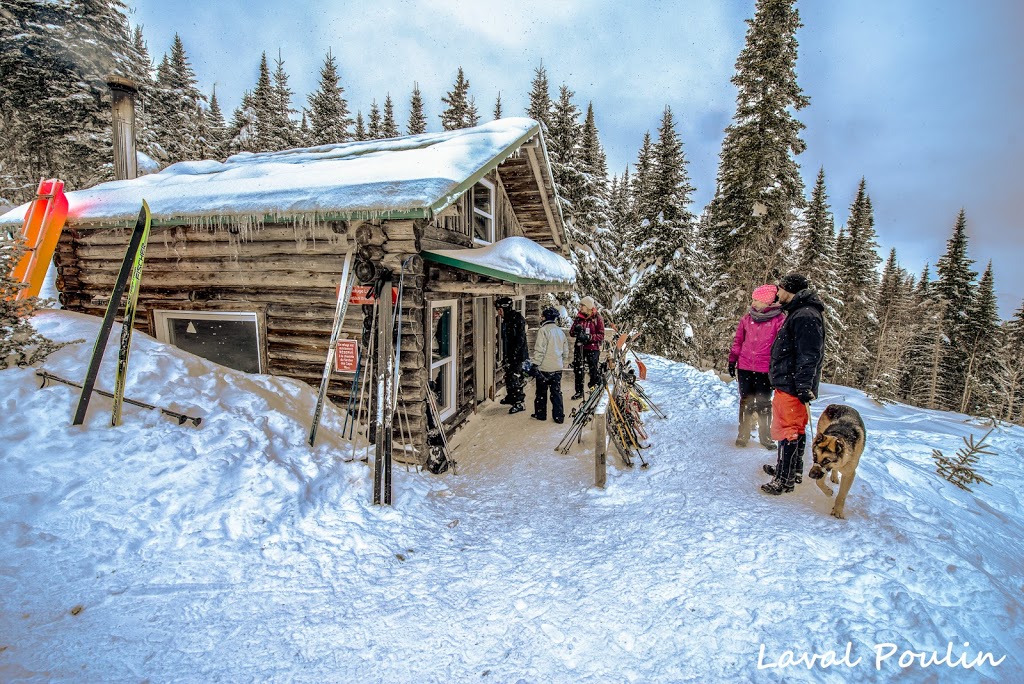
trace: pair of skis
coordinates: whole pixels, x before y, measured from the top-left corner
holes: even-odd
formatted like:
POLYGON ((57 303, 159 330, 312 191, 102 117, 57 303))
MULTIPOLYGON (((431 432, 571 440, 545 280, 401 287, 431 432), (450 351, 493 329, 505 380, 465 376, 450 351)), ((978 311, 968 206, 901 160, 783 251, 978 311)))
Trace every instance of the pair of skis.
POLYGON ((120 425, 132 333, 145 255, 151 224, 151 215, 148 203, 144 200, 134 228, 105 313, 82 387, 81 395, 72 425, 81 425, 84 421, 110 333, 126 287, 128 291, 118 353, 118 360, 113 397, 114 402, 110 425, 115 426, 120 425))

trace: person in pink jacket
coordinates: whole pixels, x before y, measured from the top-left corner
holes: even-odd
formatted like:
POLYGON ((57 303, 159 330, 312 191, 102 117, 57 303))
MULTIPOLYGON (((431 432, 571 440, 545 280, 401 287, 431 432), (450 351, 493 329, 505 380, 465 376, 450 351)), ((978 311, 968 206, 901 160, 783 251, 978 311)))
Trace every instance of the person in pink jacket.
POLYGON ((728 370, 731 377, 737 376, 740 396, 739 413, 739 428, 736 446, 743 447, 748 445, 756 413, 759 443, 766 449, 776 449, 775 445, 770 436, 772 390, 768 374, 773 342, 784 321, 784 316, 777 300, 777 286, 766 284, 753 290, 751 307, 738 324, 728 361, 728 370))

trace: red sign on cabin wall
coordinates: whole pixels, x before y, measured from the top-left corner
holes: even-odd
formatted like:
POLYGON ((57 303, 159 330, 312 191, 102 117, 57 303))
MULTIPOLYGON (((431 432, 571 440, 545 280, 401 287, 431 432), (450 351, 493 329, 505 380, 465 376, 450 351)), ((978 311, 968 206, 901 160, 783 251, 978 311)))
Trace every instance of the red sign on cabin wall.
POLYGON ((359 356, 358 343, 356 340, 343 339, 338 341, 335 356, 335 371, 343 373, 354 373, 357 369, 359 356))
MULTIPOLYGON (((372 286, 353 286, 349 300, 350 305, 370 305, 374 304, 376 300, 372 295, 372 286)), ((397 302, 397 288, 392 287, 392 303, 397 302)))

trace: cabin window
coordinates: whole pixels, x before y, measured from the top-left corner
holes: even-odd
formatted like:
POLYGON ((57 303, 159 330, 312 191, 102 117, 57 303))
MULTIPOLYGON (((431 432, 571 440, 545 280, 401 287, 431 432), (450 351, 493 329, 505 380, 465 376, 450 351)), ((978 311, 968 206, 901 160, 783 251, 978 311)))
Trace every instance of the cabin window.
POLYGON ((456 346, 456 333, 455 318, 457 311, 457 302, 453 300, 436 301, 430 304, 431 321, 430 356, 430 383, 436 397, 440 418, 444 420, 454 414, 456 409, 455 394, 456 368, 455 358, 456 346))
POLYGON ((495 185, 489 181, 482 179, 473 187, 472 193, 473 203, 473 236, 476 243, 489 244, 495 241, 494 217, 495 193, 495 185))
POLYGON ((154 312, 156 336, 159 341, 173 345, 185 351, 230 368, 250 373, 262 373, 261 344, 257 314, 252 312, 188 311, 158 311, 154 312))

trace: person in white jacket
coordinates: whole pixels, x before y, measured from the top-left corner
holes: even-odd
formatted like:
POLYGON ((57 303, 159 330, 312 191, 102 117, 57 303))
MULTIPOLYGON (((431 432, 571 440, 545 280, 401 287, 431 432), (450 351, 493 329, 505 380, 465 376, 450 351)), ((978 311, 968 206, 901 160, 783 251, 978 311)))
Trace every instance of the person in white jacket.
POLYGON ((549 392, 551 399, 552 418, 556 424, 564 423, 564 411, 561 387, 562 369, 569 363, 571 347, 564 332, 557 324, 559 313, 554 307, 548 307, 542 312, 543 322, 537 334, 533 356, 536 382, 536 395, 534 405, 534 412, 531 417, 540 420, 547 420, 547 403, 549 392))

